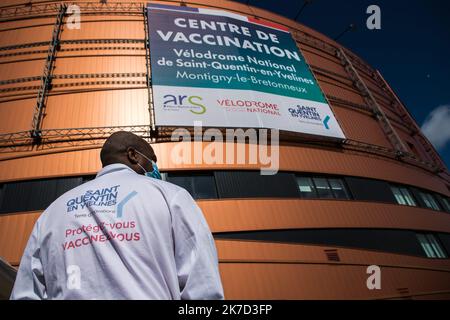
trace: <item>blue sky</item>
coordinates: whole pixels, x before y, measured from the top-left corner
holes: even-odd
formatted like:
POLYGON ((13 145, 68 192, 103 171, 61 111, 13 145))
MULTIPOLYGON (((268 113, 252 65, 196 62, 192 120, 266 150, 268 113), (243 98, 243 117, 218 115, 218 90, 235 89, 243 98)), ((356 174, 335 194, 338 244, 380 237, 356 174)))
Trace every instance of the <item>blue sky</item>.
MULTIPOLYGON (((339 41, 380 71, 396 92, 420 126, 427 122, 424 129, 432 140, 449 168, 450 166, 450 18, 450 0, 389 0, 377 1, 355 0, 313 0, 302 12, 297 21, 315 29, 333 38, 340 34, 351 22, 357 25, 356 31, 346 33, 339 41), (369 30, 366 26, 367 17, 366 10, 370 4, 377 4, 381 9, 381 30, 369 30)), ((293 19, 303 4, 304 0, 248 0, 249 5, 260 7, 293 19)), ((247 0, 240 0, 242 4, 247 0)))

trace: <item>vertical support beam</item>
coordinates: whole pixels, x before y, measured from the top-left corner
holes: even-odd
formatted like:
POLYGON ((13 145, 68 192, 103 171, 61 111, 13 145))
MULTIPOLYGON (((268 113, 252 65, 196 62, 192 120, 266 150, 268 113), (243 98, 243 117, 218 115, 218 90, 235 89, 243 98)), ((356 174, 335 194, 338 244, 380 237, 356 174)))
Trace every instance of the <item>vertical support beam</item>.
POLYGON ((356 87, 361 91, 366 102, 376 117, 388 139, 393 146, 398 155, 402 156, 406 153, 408 153, 408 149, 407 149, 387 118, 384 112, 377 102, 372 94, 364 82, 359 75, 357 71, 348 57, 342 48, 339 48, 336 52, 342 63, 349 75, 355 83, 356 87))
POLYGON ((154 110, 153 95, 152 88, 151 73, 150 50, 149 38, 148 17, 148 11, 146 6, 144 3, 143 10, 144 19, 145 41, 144 41, 146 56, 145 58, 146 62, 146 77, 148 93, 148 107, 150 118, 150 135, 156 131, 155 118, 154 110))
POLYGON ((67 5, 63 3, 59 7, 59 9, 54 26, 52 35, 52 39, 48 49, 47 56, 41 80, 40 88, 38 92, 35 110, 32 121, 32 125, 31 136, 36 144, 42 140, 42 134, 41 130, 42 126, 42 119, 44 115, 45 103, 46 97, 51 85, 54 62, 57 50, 59 49, 60 36, 62 28, 64 16, 66 12, 67 5))

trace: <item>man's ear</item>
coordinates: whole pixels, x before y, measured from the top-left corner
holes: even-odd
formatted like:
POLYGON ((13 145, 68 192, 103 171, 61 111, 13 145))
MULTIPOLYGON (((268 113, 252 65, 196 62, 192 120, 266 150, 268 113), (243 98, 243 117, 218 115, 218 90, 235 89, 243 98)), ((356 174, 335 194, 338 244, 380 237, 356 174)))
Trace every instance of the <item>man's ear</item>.
POLYGON ((128 147, 127 150, 127 157, 129 161, 133 164, 137 164, 138 162, 137 154, 135 149, 131 147, 128 147))

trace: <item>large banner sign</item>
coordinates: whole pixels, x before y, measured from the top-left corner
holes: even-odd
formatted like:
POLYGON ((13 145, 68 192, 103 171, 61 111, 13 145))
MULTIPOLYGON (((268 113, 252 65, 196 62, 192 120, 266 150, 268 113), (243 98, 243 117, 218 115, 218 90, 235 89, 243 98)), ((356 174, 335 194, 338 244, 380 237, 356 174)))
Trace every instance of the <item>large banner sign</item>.
POLYGON ((176 6, 148 4, 148 15, 152 84, 156 126, 193 126, 195 121, 202 121, 203 127, 260 128, 270 128, 338 138, 345 138, 325 98, 297 46, 287 28, 269 22, 224 11, 176 6))

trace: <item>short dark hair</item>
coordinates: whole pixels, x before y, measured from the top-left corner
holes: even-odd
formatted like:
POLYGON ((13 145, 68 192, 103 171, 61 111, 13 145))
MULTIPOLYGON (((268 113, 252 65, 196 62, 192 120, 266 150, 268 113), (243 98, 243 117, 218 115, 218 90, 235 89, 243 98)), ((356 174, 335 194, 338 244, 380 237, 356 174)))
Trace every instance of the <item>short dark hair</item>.
POLYGON ((125 156, 128 148, 131 147, 140 152, 149 154, 152 160, 156 162, 157 160, 156 156, 152 148, 149 143, 142 138, 133 133, 126 131, 119 131, 112 134, 105 142, 100 153, 100 157, 103 167, 115 163, 122 163, 125 156))

